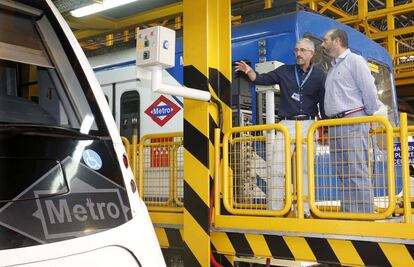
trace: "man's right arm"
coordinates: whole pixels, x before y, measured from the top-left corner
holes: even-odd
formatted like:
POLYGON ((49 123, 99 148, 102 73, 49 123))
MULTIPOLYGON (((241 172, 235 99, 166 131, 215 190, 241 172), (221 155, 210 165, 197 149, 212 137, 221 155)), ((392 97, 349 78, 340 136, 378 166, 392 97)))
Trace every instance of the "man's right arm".
POLYGON ((243 61, 238 61, 240 62, 235 62, 236 66, 235 65, 235 70, 238 71, 244 72, 249 78, 253 83, 256 79, 256 73, 248 64, 243 61))
POLYGON ((278 70, 278 69, 273 70, 267 73, 259 74, 254 71, 250 66, 243 61, 239 61, 241 62, 236 62, 235 70, 244 72, 254 84, 259 85, 271 85, 278 84, 280 81, 278 70))

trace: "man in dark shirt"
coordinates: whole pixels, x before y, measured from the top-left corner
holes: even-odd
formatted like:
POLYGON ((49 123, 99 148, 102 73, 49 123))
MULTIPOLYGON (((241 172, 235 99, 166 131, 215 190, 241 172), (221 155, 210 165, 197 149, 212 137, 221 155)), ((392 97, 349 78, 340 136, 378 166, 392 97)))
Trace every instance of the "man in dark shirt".
MULTIPOLYGON (((294 50, 296 60, 296 64, 292 65, 283 65, 274 70, 267 73, 261 74, 256 73, 249 65, 242 61, 236 63, 235 70, 243 72, 248 76, 251 81, 257 85, 269 85, 278 84, 280 87, 280 108, 278 114, 282 124, 288 128, 291 138, 295 138, 295 121, 301 121, 302 127, 302 137, 306 138, 308 133, 308 129, 318 116, 325 118, 324 108, 325 80, 326 76, 323 71, 313 66, 311 60, 315 53, 314 43, 310 39, 302 38, 296 44, 294 50)), ((284 168, 277 168, 277 177, 272 177, 269 182, 268 195, 277 195, 268 197, 268 209, 275 210, 283 209, 284 203, 280 201, 274 201, 274 198, 280 198, 280 194, 284 194, 284 178, 285 172, 284 168)), ((306 145, 303 145, 303 190, 306 197, 308 195, 307 176, 307 152, 306 145)), ((309 216, 309 204, 305 201, 305 217, 309 216)), ((277 164, 284 160, 279 156, 277 164)), ((276 139, 280 140, 282 137, 279 133, 276 139)), ((277 148, 279 153, 282 148, 277 148)), ((280 141, 276 145, 282 145, 280 141)), ((283 156, 283 152, 278 154, 283 156)))

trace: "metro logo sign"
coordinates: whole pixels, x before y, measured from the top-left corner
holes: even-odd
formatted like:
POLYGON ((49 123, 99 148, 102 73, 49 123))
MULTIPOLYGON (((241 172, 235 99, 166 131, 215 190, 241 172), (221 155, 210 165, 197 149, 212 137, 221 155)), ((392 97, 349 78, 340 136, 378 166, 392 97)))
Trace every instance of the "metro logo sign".
POLYGON ((152 105, 145 110, 145 113, 149 116, 150 116, 152 120, 162 127, 164 125, 178 112, 181 108, 168 99, 164 96, 160 96, 152 105))
POLYGON ((106 177, 68 156, 39 178, 11 201, 0 207, 0 225, 40 243, 49 243, 100 232, 119 226, 128 221, 130 211, 127 205, 127 198, 125 189, 106 177), (60 171, 61 166, 65 174, 66 180, 70 189, 70 193, 57 194, 50 197, 50 186, 61 186, 56 178, 60 171))

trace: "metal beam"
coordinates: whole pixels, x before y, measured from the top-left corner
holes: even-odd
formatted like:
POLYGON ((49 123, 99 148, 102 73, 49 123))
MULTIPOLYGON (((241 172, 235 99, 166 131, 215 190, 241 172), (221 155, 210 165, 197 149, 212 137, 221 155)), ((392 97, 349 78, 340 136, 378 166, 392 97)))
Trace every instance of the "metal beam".
POLYGON ((323 8, 319 10, 319 13, 322 14, 330 7, 332 6, 332 4, 337 0, 330 0, 323 8))
MULTIPOLYGON (((409 62, 411 63, 403 63, 395 66, 396 71, 398 71, 402 69, 410 69, 414 71, 414 62, 409 62)), ((414 73, 412 71, 408 72, 400 72, 396 74, 414 73)))
MULTIPOLYGON (((394 16, 412 12, 414 11, 414 4, 412 3, 408 3, 410 4, 405 4, 397 6, 385 8, 373 11, 367 12, 366 17, 367 20, 374 20, 382 18, 384 18, 388 15, 394 15, 394 16)), ((348 24, 355 23, 361 20, 362 19, 357 16, 350 16, 342 18, 337 20, 345 24, 348 24)))
POLYGON ((179 14, 182 14, 183 10, 183 6, 182 2, 181 2, 169 5, 148 11, 144 12, 128 17, 117 22, 117 27, 119 28, 128 27, 139 24, 142 24, 153 21, 169 17, 173 17, 179 14))
POLYGON ((390 35, 393 36, 408 34, 413 33, 414 31, 414 26, 409 26, 411 27, 399 28, 394 30, 379 32, 371 34, 371 38, 374 40, 376 40, 386 38, 390 35))
MULTIPOLYGON (((305 5, 317 5, 321 6, 324 11, 328 10, 340 17, 336 20, 343 23, 341 20, 345 18, 352 17, 356 18, 356 20, 358 16, 354 16, 345 11, 333 6, 325 1, 321 0, 302 0, 298 3, 305 5)), ((380 31, 376 28, 370 25, 368 25, 369 32, 377 32, 380 31)), ((366 28, 366 24, 365 24, 361 21, 357 21, 360 27, 366 28)), ((317 11, 317 7, 314 7, 313 10, 317 11)), ((345 23, 348 24, 352 24, 350 23, 345 23)))
POLYGON ((212 131, 220 125, 219 115, 222 115, 223 130, 232 126, 231 120, 232 112, 230 105, 231 99, 231 77, 232 73, 231 64, 231 0, 183 0, 184 29, 183 34, 184 56, 184 86, 210 91, 213 100, 208 103, 184 98, 184 195, 185 199, 184 208, 184 266, 210 266, 210 246, 211 242, 210 215, 211 196, 213 172, 215 168, 214 159, 215 153, 212 141, 212 131))
MULTIPOLYGON (((394 36, 390 35, 388 35, 387 38, 387 43, 388 51, 392 59, 394 59, 397 52, 396 49, 396 40, 394 36)), ((394 15, 390 14, 389 13, 386 17, 387 21, 387 30, 394 30, 395 28, 395 19, 394 15)), ((386 0, 386 8, 389 9, 393 8, 394 6, 394 1, 392 0, 386 0)))
MULTIPOLYGON (((182 2, 178 2, 180 3, 176 3, 137 14, 120 20, 114 21, 113 25, 110 26, 113 28, 106 30, 84 30, 76 31, 75 35, 78 40, 105 33, 110 33, 107 31, 112 31, 116 29, 122 29, 151 22, 164 18, 171 17, 181 14, 183 10, 183 6, 182 2)), ((95 15, 91 17, 96 17, 95 15)))
MULTIPOLYGON (((413 85, 414 83, 414 72, 406 72, 408 73, 404 73, 404 75, 400 74, 396 74, 395 76, 395 80, 396 86, 409 85, 413 85)), ((411 89, 413 92, 414 95, 414 90, 411 89)), ((397 92, 398 94, 398 90, 397 88, 397 92)))
POLYGON ((81 18, 75 18, 71 16, 69 16, 65 18, 70 27, 73 28, 80 30, 92 30, 100 31, 113 30, 116 26, 116 21, 107 17, 101 16, 95 15, 97 16, 89 16, 81 18))

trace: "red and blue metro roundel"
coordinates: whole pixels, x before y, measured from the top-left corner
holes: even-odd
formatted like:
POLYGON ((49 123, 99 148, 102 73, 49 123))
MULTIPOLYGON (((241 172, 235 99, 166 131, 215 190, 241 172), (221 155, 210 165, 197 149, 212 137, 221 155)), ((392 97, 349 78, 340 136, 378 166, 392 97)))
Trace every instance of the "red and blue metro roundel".
POLYGON ((181 108, 168 99, 164 96, 160 96, 152 105, 148 107, 145 111, 146 114, 151 117, 151 119, 159 125, 162 126, 168 122, 181 108))

